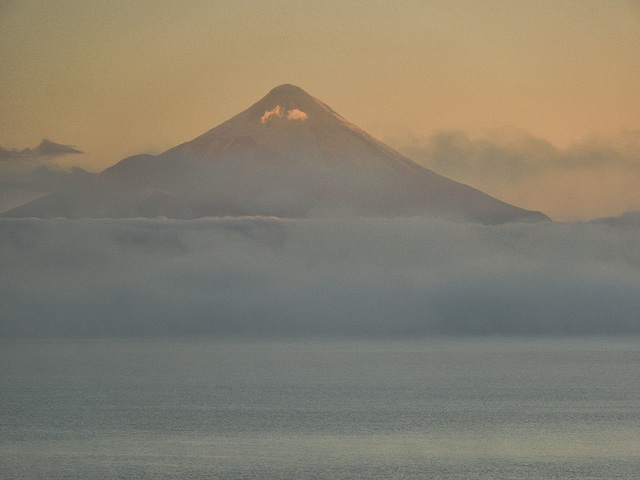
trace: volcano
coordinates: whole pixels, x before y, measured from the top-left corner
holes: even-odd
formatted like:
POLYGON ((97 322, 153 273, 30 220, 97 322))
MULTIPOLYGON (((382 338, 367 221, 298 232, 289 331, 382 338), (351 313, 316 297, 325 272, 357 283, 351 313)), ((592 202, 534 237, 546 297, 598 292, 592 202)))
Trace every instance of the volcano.
POLYGON ((142 217, 195 218, 200 217, 262 215, 295 218, 349 216, 434 216, 491 223, 545 220, 545 215, 507 204, 471 187, 446 178, 413 162, 348 121, 319 100, 294 85, 280 85, 246 110, 200 136, 156 156, 138 155, 124 159, 83 185, 77 185, 71 190, 55 192, 8 212, 2 216, 21 217, 115 218, 142 217))

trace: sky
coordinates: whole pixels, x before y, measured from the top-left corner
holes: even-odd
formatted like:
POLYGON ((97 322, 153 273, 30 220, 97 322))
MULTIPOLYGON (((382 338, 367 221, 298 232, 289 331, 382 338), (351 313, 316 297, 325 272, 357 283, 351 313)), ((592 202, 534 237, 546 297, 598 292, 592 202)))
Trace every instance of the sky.
MULTIPOLYGON (((0 5, 0 147, 8 151, 34 149, 46 138, 84 153, 21 156, 23 168, 48 164, 99 171, 132 154, 160 152, 197 136, 247 108, 278 84, 293 83, 317 97, 352 122, 424 166, 524 208, 540 210, 560 221, 586 220, 640 209, 640 3, 634 0, 590 1, 357 1, 164 1, 4 1, 0 5)), ((16 171, 16 161, 0 159, 0 175, 16 171)))

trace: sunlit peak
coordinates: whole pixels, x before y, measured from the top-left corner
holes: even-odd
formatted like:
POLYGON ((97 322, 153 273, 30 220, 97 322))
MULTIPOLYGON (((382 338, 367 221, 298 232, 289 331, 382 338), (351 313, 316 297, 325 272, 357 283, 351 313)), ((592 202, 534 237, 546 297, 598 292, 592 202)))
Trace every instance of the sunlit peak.
POLYGON ((264 115, 261 118, 261 123, 265 124, 275 119, 297 120, 302 121, 306 120, 308 114, 298 109, 285 110, 278 105, 271 110, 265 111, 264 115))

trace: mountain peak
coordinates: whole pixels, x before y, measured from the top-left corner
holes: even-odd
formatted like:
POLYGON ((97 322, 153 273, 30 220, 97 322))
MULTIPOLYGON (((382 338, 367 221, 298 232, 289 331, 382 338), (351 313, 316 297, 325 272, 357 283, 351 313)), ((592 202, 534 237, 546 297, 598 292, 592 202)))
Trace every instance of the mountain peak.
POLYGON ((272 89, 269 93, 269 95, 298 95, 303 94, 309 97, 309 94, 299 87, 291 84, 282 84, 272 89))
MULTIPOLYGON (((246 110, 191 141, 177 147, 200 153, 207 152, 217 149, 221 139, 250 138, 257 144, 278 151, 285 145, 299 143, 304 138, 315 138, 325 136, 328 131, 344 130, 345 126, 351 131, 356 129, 325 104, 299 87, 291 84, 283 84, 274 88, 266 95, 246 110)), ((225 146, 229 140, 224 140, 225 146)))
POLYGON ((300 87, 290 84, 284 84, 274 88, 264 97, 249 109, 255 117, 257 113, 262 119, 262 115, 279 107, 284 115, 289 111, 297 110, 306 112, 310 110, 317 113, 324 112, 325 115, 330 109, 319 100, 308 93, 300 87))
POLYGON ((284 84, 274 88, 265 96, 247 109, 200 136, 156 156, 142 155, 127 158, 103 172, 95 186, 70 192, 59 192, 9 213, 21 216, 165 216, 175 218, 192 218, 200 216, 250 215, 270 215, 289 217, 348 215, 383 216, 443 215, 492 223, 526 219, 539 220, 547 217, 537 212, 526 211, 504 203, 468 186, 443 177, 403 156, 345 119, 320 100, 294 85, 284 84))

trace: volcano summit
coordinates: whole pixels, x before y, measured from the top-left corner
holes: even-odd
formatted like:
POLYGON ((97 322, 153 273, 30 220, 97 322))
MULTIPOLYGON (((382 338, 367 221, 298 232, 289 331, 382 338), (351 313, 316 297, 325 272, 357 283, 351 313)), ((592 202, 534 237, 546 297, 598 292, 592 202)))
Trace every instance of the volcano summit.
POLYGON ((468 186, 446 178, 413 162, 343 118, 322 102, 294 85, 283 85, 275 88, 251 107, 202 135, 156 156, 138 155, 124 159, 95 177, 91 182, 68 191, 59 191, 7 212, 2 216, 23 217, 145 217, 194 218, 210 216, 266 215, 282 217, 373 216, 437 216, 491 223, 544 220, 546 215, 509 205, 468 186))

